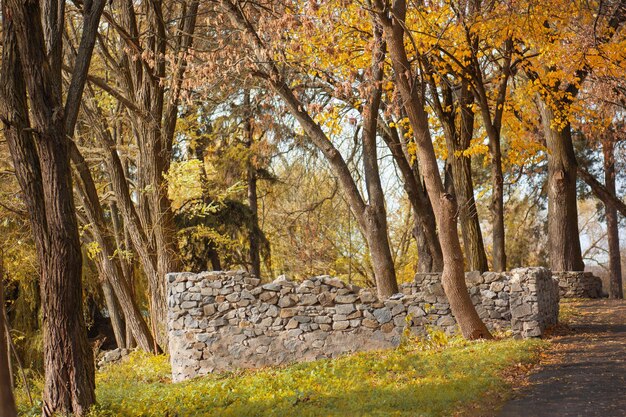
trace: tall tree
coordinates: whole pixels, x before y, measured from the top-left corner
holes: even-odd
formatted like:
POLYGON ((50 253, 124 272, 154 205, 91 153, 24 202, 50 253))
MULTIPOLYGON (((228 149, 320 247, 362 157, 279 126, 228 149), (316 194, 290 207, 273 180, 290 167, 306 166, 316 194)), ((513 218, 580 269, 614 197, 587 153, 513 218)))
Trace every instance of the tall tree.
POLYGON ((440 243, 437 234, 436 224, 432 206, 425 188, 416 158, 412 156, 408 150, 407 141, 404 133, 399 133, 398 123, 386 123, 382 120, 379 127, 383 139, 387 145, 403 179, 403 185, 415 217, 415 224, 413 230, 413 235, 417 243, 418 259, 417 272, 440 272, 443 268, 443 260, 440 243))
POLYGON ((180 269, 176 227, 170 201, 167 195, 168 187, 165 178, 172 160, 175 136, 186 72, 196 30, 199 2, 194 0, 169 4, 162 1, 136 2, 128 0, 116 0, 103 16, 110 28, 109 36, 98 37, 98 59, 104 70, 103 77, 95 74, 89 77, 90 90, 83 106, 88 122, 95 126, 93 135, 106 151, 104 159, 119 212, 141 266, 148 280, 151 319, 154 336, 161 348, 167 349, 166 316, 166 274, 180 269), (116 147, 121 146, 123 136, 137 148, 133 178, 129 178, 116 147), (122 120, 114 124, 109 122, 96 94, 101 90, 111 96, 123 111, 115 113, 122 120))
POLYGON ((465 337, 469 339, 486 338, 492 337, 485 325, 480 319, 471 301, 465 282, 463 258, 457 230, 457 214, 458 206, 454 197, 444 190, 428 125, 428 118, 425 108, 425 95, 424 86, 414 72, 407 55, 405 47, 406 14, 407 9, 405 0, 394 0, 391 5, 386 1, 377 0, 373 3, 378 19, 382 25, 397 83, 407 115, 413 129, 417 152, 429 197, 433 206, 439 233, 444 263, 442 275, 442 283, 453 313, 465 337))
POLYGON ((57 413, 84 415, 95 401, 94 371, 93 354, 87 341, 85 324, 82 312, 82 293, 81 274, 82 258, 73 195, 70 162, 70 138, 73 134, 84 85, 92 54, 104 1, 97 0, 84 3, 83 29, 76 63, 64 104, 62 86, 63 31, 65 26, 65 3, 51 0, 41 2, 8 0, 3 3, 3 51, 1 79, 2 105, 0 112, 17 176, 27 205, 41 269, 41 292, 43 319, 45 378, 43 405, 43 416, 50 416, 57 413))
POLYGON ((588 4, 571 3, 559 13, 554 15, 539 13, 540 24, 544 27, 538 33, 542 34, 543 51, 567 47, 557 54, 541 53, 537 55, 540 64, 532 66, 524 64, 525 73, 537 87, 538 103, 548 154, 548 229, 550 256, 550 266, 553 271, 579 271, 584 270, 578 226, 577 192, 576 187, 578 168, 572 137, 571 107, 579 93, 584 82, 593 71, 593 67, 587 64, 586 54, 593 55, 612 40, 626 20, 626 0, 606 3, 601 2, 597 5, 598 9, 588 9, 588 4), (568 19, 589 15, 593 12, 597 17, 593 26, 588 28, 584 36, 593 36, 594 43, 581 48, 569 39, 559 42, 559 38, 573 37, 570 32, 563 36, 562 31, 569 28, 568 19), (571 55, 567 60, 563 60, 563 54, 577 55, 577 60, 573 61, 571 55))
POLYGON ((451 168, 454 193, 458 203, 460 221, 464 247, 469 269, 483 272, 488 270, 488 264, 474 194, 471 166, 471 157, 465 154, 468 150, 473 137, 475 116, 472 108, 474 99, 470 86, 465 79, 455 85, 446 75, 439 77, 442 81, 438 86, 435 82, 433 73, 426 57, 423 57, 432 99, 432 106, 443 128, 447 151, 447 162, 451 168))
MULTIPOLYGON (((253 161, 253 155, 250 153, 247 158, 246 167, 247 197, 249 206, 251 213, 251 220, 252 224, 249 233, 249 249, 251 268, 252 273, 257 277, 261 278, 261 270, 259 225, 258 206, 257 181, 257 173, 253 161)), ((244 109, 244 127, 243 131, 245 144, 249 151, 253 147, 254 141, 254 134, 252 121, 253 117, 252 107, 250 97, 250 91, 246 90, 244 93, 243 105, 244 109)))
MULTIPOLYGON (((624 299, 623 290, 622 271, 620 247, 619 234, 619 222, 617 210, 614 205, 605 203, 605 209, 607 228, 609 256, 609 298, 620 299, 624 299)), ((616 172, 615 149, 616 141, 614 137, 615 133, 609 131, 607 135, 602 142, 602 147, 605 185, 608 191, 614 195, 616 194, 616 172)))
MULTIPOLYGON (((359 226, 367 242, 371 254, 378 292, 381 297, 387 297, 397 292, 398 288, 387 232, 385 205, 377 159, 376 140, 378 117, 380 102, 380 92, 385 52, 384 41, 374 33, 371 68, 366 84, 368 93, 361 114, 363 121, 363 132, 361 138, 363 146, 363 159, 367 197, 367 201, 363 197, 345 159, 307 109, 307 104, 301 100, 290 85, 291 81, 280 68, 280 63, 273 58, 272 45, 266 43, 254 24, 251 16, 262 12, 251 5, 227 0, 221 2, 221 10, 230 20, 237 31, 241 32, 245 47, 249 48, 251 56, 247 57, 250 73, 269 87, 282 99, 289 111, 298 122, 311 142, 325 157, 341 185, 359 226)), ((285 13, 290 13, 286 4, 277 4, 285 13)))

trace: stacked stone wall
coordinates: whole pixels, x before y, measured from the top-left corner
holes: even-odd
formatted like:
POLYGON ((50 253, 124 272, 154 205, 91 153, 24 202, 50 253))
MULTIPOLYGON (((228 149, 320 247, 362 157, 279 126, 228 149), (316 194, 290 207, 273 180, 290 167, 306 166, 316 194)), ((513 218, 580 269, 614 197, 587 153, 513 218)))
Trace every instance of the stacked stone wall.
MULTIPOLYGON (((405 328, 416 334, 423 334, 429 328, 441 329, 450 334, 458 330, 441 284, 439 274, 418 274, 413 282, 401 285, 401 293, 380 301, 372 290, 360 288, 329 276, 314 277, 298 283, 282 278, 264 284, 250 274, 239 271, 219 272, 168 274, 168 317, 169 347, 174 382, 217 371, 274 365, 336 356, 350 352, 393 347, 399 345, 405 328)), ((468 273, 466 279, 471 297, 480 315, 491 329, 511 329, 516 336, 527 337, 540 336, 549 325, 555 324, 558 313, 558 288, 549 271, 543 268, 525 268, 506 273, 468 273), (549 292, 549 296, 540 295, 539 291, 549 292)))
POLYGON ((602 298, 602 280, 591 272, 573 271, 567 271, 565 272, 554 272, 553 276, 558 280, 560 296, 562 298, 602 298))

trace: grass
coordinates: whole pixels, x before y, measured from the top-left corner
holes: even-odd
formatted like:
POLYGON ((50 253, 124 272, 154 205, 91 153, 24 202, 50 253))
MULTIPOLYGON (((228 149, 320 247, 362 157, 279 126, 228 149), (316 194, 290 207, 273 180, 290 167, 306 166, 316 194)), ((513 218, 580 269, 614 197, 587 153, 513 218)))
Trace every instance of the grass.
MULTIPOLYGON (((284 367, 213 375, 173 385, 169 379, 170 368, 166 357, 134 353, 128 362, 111 366, 97 374, 97 404, 90 417, 123 417, 278 416, 449 416, 482 403, 493 403, 493 398, 502 398, 508 392, 507 373, 518 365, 534 362, 547 343, 540 340, 519 340, 507 339, 485 342, 466 342, 458 337, 434 346, 416 342, 399 349, 354 354, 333 360, 323 360, 284 367)), ((22 407, 23 415, 31 415, 22 407)))
POLYGON ((580 310, 576 307, 584 300, 580 299, 561 299, 559 304, 559 323, 565 325, 569 325, 573 320, 575 318, 581 315, 580 310))

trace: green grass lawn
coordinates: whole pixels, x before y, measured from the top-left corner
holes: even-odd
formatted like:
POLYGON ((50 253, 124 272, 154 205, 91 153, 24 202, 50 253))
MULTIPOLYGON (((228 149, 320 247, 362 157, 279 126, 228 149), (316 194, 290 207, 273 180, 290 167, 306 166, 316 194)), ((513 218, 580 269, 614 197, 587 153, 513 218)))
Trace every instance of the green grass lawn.
POLYGON ((518 364, 533 362, 547 342, 539 340, 516 340, 508 339, 486 342, 466 342, 457 337, 447 342, 445 347, 426 347, 424 343, 410 342, 406 348, 355 354, 332 360, 323 360, 284 367, 215 375, 176 384, 170 383, 168 359, 164 356, 150 356, 140 353, 133 354, 128 362, 108 367, 97 374, 97 389, 98 407, 92 412, 93 417, 116 416, 140 417, 261 416, 449 416, 473 404, 489 401, 496 394, 501 397, 509 388, 504 379, 505 372, 518 364))

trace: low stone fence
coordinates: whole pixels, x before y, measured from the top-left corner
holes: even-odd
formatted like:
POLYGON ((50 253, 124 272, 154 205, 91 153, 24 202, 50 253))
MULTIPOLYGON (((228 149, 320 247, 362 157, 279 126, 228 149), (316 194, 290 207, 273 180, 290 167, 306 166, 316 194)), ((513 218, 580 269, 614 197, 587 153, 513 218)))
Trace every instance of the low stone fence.
MULTIPOLYGON (((169 347, 174 382, 217 371, 274 365, 336 356, 350 352, 393 347, 399 344, 405 327, 418 335, 431 326, 453 334, 457 327, 437 274, 418 274, 413 282, 401 286, 401 293, 380 301, 372 290, 357 287, 328 276, 314 277, 298 283, 283 279, 264 284, 246 272, 234 271, 218 272, 168 274, 168 319, 169 347)), ((542 268, 525 268, 506 273, 469 273, 466 278, 471 297, 480 315, 491 329, 511 328, 514 334, 523 337, 540 336, 547 327, 556 323, 558 312, 558 288, 549 270, 542 268)))
POLYGON ((559 284, 560 298, 602 298, 602 280, 591 272, 575 271, 566 271, 564 272, 554 272, 553 274, 558 281, 559 284))

